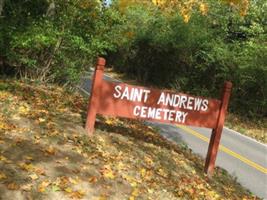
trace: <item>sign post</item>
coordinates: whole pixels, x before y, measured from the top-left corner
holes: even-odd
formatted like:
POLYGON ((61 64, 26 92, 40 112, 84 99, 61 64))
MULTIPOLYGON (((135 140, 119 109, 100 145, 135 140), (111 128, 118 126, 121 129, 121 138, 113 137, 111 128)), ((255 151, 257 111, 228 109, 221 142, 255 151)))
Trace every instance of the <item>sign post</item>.
POLYGON ((215 165, 215 161, 217 156, 219 146, 222 132, 225 119, 229 102, 232 87, 232 83, 230 82, 225 82, 223 90, 222 97, 221 101, 222 101, 218 118, 216 127, 212 130, 212 134, 210 139, 209 146, 206 158, 205 167, 205 173, 209 174, 207 175, 212 175, 214 170, 215 165))
POLYGON ((105 58, 99 58, 97 62, 92 82, 91 94, 88 109, 86 124, 85 128, 91 137, 93 133, 96 118, 96 114, 124 117, 134 119, 140 119, 164 123, 188 125, 210 128, 213 129, 209 145, 205 166, 205 173, 212 175, 214 168, 225 118, 230 96, 232 85, 231 81, 224 84, 224 88, 221 100, 213 99, 202 97, 194 96, 182 93, 175 93, 172 91, 148 88, 121 83, 111 82, 103 79, 103 74, 105 63, 105 58))
POLYGON ((91 93, 89 102, 88 107, 87 117, 86 122, 85 128, 90 137, 91 136, 92 136, 94 129, 95 122, 96 118, 97 111, 99 106, 99 102, 100 92, 103 76, 104 71, 105 63, 106 62, 104 58, 98 58, 93 77, 92 82, 91 93))

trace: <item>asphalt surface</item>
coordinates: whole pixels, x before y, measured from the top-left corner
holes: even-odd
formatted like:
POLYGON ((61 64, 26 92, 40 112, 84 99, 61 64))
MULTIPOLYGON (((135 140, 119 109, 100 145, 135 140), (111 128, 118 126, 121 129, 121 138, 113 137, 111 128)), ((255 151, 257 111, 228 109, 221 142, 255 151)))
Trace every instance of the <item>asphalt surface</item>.
MULTIPOLYGON (((223 130, 219 151, 217 156, 216 165, 228 171, 232 175, 237 178, 237 181, 253 193, 262 198, 267 200, 267 145, 258 142, 252 139, 225 127, 223 130)), ((186 145, 195 153, 205 158, 207 153, 209 139, 211 134, 211 129, 186 126, 179 126, 167 124, 147 122, 150 124, 159 128, 162 135, 168 139, 180 144, 186 145)), ((82 91, 89 95, 91 87, 91 74, 89 73, 85 76, 81 78, 81 84, 79 87, 82 91)), ((105 75, 105 80, 112 81, 117 81, 105 75)))

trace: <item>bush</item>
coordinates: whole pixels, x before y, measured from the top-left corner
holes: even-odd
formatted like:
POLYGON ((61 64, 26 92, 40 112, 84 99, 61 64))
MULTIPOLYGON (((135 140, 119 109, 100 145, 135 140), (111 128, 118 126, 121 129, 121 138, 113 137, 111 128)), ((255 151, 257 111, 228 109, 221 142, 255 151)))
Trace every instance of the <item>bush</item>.
POLYGON ((113 41, 115 41, 117 29, 113 28, 121 22, 119 14, 111 9, 105 9, 97 0, 88 2, 83 0, 73 2, 57 1, 51 6, 45 0, 33 1, 22 1, 15 5, 15 1, 11 0, 6 3, 4 9, 4 17, 1 23, 5 29, 0 31, 0 40, 4 48, 1 49, 1 55, 5 60, 6 66, 15 67, 16 73, 25 78, 37 79, 41 81, 57 82, 64 84, 72 84, 79 79, 81 73, 88 70, 98 55, 105 55, 107 51, 113 51, 116 47, 113 41), (12 11, 13 7, 16 10, 12 11))
POLYGON ((117 70, 137 79, 145 84, 151 84, 161 87, 171 87, 179 91, 192 93, 192 94, 216 97, 220 96, 220 91, 224 81, 229 80, 233 82, 234 86, 231 101, 231 105, 230 109, 234 112, 250 117, 259 117, 267 115, 267 79, 266 46, 262 45, 266 40, 266 30, 264 24, 266 18, 266 14, 259 12, 264 2, 257 2, 260 4, 251 5, 251 9, 249 13, 246 17, 241 17, 235 13, 225 5, 214 2, 214 6, 210 11, 209 16, 202 16, 196 11, 193 13, 189 22, 185 23, 179 13, 169 15, 152 7, 146 6, 134 6, 129 8, 124 13, 127 19, 126 24, 127 30, 124 34, 130 37, 123 43, 119 45, 118 50, 114 53, 109 55, 109 62, 117 70))

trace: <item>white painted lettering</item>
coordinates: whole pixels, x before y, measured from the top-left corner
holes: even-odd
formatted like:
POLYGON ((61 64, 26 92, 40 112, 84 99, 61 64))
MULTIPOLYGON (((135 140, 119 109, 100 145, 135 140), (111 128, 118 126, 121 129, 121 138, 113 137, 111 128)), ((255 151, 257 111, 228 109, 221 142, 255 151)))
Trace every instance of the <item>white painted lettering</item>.
POLYGON ((148 111, 147 117, 149 118, 153 118, 151 119, 155 118, 156 108, 152 108, 150 107, 149 106, 148 111))
POLYGON ((141 102, 142 100, 142 96, 143 90, 141 89, 135 88, 131 89, 134 91, 132 91, 133 95, 133 98, 130 100, 135 101, 141 102))
POLYGON ((122 89, 120 85, 116 85, 118 86, 115 86, 115 92, 117 92, 112 95, 116 98, 119 98, 121 95, 121 89, 122 89))
POLYGON ((182 108, 186 109, 186 106, 187 96, 181 96, 179 107, 182 108))
POLYGON ((177 122, 181 122, 182 120, 181 121, 182 113, 181 111, 177 111, 176 114, 175 121, 177 122))
POLYGON ((192 106, 194 98, 193 97, 189 97, 187 103, 187 109, 192 110, 193 108, 193 106, 192 106))
POLYGON ((127 86, 126 86, 121 96, 121 99, 127 98, 125 99, 129 100, 130 99, 129 94, 129 90, 127 86))
POLYGON ((173 105, 174 107, 178 107, 179 105, 180 100, 180 96, 179 95, 175 95, 173 105))
POLYGON ((147 102, 148 96, 148 94, 152 91, 148 90, 144 90, 143 93, 144 91, 144 102, 147 102))
POLYGON ((194 109, 195 110, 199 111, 201 106, 202 101, 203 100, 199 98, 195 98, 194 109))
POLYGON ((186 117, 188 114, 187 112, 182 112, 182 123, 185 123, 186 117))
POLYGON ((158 100, 157 104, 161 104, 160 103, 164 104, 165 100, 165 96, 164 92, 162 92, 159 99, 158 100))
POLYGON ((139 116, 140 114, 140 106, 135 106, 133 112, 134 116, 139 116))
POLYGON ((207 111, 208 107, 208 103, 209 103, 207 99, 206 99, 204 100, 203 100, 201 108, 202 111, 207 111))
POLYGON ((160 120, 161 120, 161 113, 162 109, 156 109, 155 119, 160 120))
POLYGON ((170 110, 169 113, 168 119, 169 121, 173 121, 174 120, 175 110, 170 110))
POLYGON ((141 107, 141 112, 140 117, 145 118, 146 118, 146 113, 148 108, 146 107, 141 107))
POLYGON ((167 93, 166 98, 165 104, 163 105, 167 105, 172 106, 173 105, 173 101, 174 95, 167 93))
POLYGON ((164 120, 167 120, 169 111, 171 110, 167 109, 162 109, 162 110, 164 113, 164 120))

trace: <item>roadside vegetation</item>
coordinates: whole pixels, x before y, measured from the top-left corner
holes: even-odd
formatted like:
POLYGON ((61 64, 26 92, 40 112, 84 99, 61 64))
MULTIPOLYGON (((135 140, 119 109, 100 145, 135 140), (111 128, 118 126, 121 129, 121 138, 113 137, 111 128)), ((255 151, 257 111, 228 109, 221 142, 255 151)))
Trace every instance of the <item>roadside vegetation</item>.
POLYGON ((267 144, 267 119, 266 117, 262 119, 250 119, 246 117, 242 117, 239 115, 237 115, 229 113, 227 116, 227 118, 225 124, 228 128, 230 128, 236 131, 252 138, 262 143, 267 144))
POLYGON ((163 138, 151 127, 145 126, 141 121, 137 121, 98 117, 95 134, 93 138, 88 137, 83 129, 86 111, 86 105, 87 99, 76 93, 66 91, 58 86, 33 82, 26 82, 7 79, 0 81, 0 197, 6 200, 21 199, 76 199, 99 200, 118 199, 122 200, 147 199, 155 200, 168 199, 237 199, 259 199, 240 186, 226 171, 216 168, 214 176, 211 180, 203 173, 204 161, 185 147, 180 147, 163 138))

